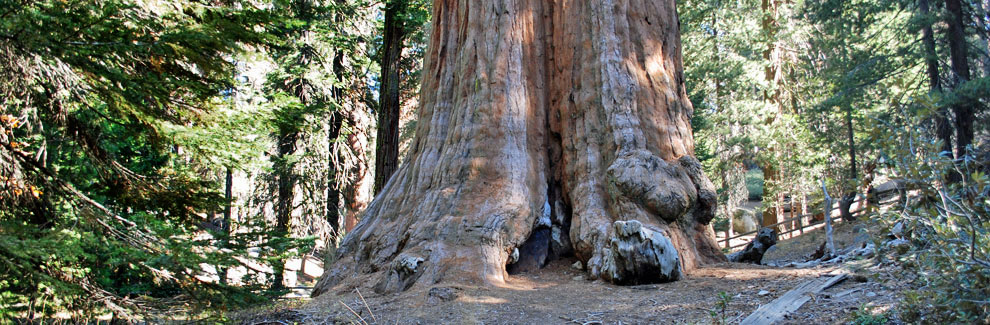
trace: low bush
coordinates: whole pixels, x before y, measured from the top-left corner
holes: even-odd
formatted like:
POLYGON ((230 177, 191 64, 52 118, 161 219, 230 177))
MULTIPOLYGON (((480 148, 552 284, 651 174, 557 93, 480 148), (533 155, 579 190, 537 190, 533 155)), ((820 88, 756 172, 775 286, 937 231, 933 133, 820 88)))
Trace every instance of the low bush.
MULTIPOLYGON (((951 159, 948 153, 939 152, 939 142, 926 137, 927 131, 921 127, 900 129, 887 138, 877 139, 884 144, 887 170, 907 187, 908 199, 898 209, 881 215, 881 221, 891 224, 902 223, 900 236, 914 244, 916 255, 902 265, 917 275, 914 285, 919 289, 906 293, 901 309, 901 318, 910 323, 990 323, 990 180, 985 173, 987 161, 972 157, 987 157, 974 151, 959 160, 951 159)), ((924 125, 920 121, 908 125, 924 125)))

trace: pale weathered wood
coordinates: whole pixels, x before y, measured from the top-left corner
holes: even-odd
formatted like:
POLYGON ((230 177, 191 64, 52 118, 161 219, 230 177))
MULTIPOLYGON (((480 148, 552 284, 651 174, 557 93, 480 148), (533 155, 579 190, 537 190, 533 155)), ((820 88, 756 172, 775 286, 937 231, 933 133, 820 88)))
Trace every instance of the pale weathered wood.
POLYGON ((828 193, 824 179, 822 179, 821 182, 824 198, 825 207, 822 211, 829 211, 825 213, 826 244, 826 249, 829 254, 828 258, 822 258, 825 260, 836 256, 836 250, 833 239, 832 217, 831 210, 832 199, 828 193))
POLYGON ((788 314, 797 310, 807 302, 815 295, 835 285, 847 278, 848 274, 840 274, 829 277, 823 277, 803 283, 766 305, 760 307, 740 323, 743 325, 761 325, 772 324, 781 320, 788 314))

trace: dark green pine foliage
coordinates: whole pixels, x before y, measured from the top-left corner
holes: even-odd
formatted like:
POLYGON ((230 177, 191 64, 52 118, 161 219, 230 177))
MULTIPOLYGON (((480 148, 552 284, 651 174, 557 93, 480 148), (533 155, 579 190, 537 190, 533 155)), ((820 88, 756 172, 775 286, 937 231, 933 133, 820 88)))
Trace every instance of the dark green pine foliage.
MULTIPOLYGON (((311 183, 313 177, 326 177, 322 181, 328 188, 325 207, 327 220, 335 232, 340 230, 339 205, 340 186, 334 180, 336 167, 332 161, 326 162, 327 172, 316 175, 301 175, 297 165, 310 150, 305 146, 319 141, 305 141, 326 134, 331 148, 341 134, 344 123, 337 100, 341 97, 339 85, 343 83, 345 68, 343 64, 346 55, 352 55, 353 43, 342 30, 349 15, 353 15, 357 4, 346 1, 291 0, 274 2, 274 10, 286 13, 287 18, 271 28, 272 33, 284 41, 269 49, 276 66, 275 70, 267 75, 265 93, 272 112, 272 136, 275 141, 276 152, 272 157, 272 172, 275 220, 273 229, 276 236, 288 237, 292 229, 293 213, 297 211, 296 200, 301 183, 311 183)), ((282 289, 284 260, 273 262, 274 276, 272 284, 273 289, 282 289)))
MULTIPOLYGON (((223 104, 222 93, 234 86, 232 57, 246 46, 261 47, 277 40, 263 29, 281 19, 247 1, 178 1, 149 3, 125 0, 66 0, 32 1, 0 0, 0 171, 0 306, 0 318, 23 317, 67 311, 82 318, 109 311, 119 318, 150 311, 168 298, 223 306, 260 300, 262 291, 250 280, 238 288, 204 280, 208 273, 202 265, 239 265, 234 256, 248 256, 241 239, 229 239, 232 248, 222 252, 212 249, 223 236, 203 237, 205 216, 223 208, 222 186, 199 172, 195 148, 188 150, 179 142, 174 127, 201 125, 214 109, 223 104)), ((216 134, 201 140, 216 143, 231 140, 224 135, 216 134)))

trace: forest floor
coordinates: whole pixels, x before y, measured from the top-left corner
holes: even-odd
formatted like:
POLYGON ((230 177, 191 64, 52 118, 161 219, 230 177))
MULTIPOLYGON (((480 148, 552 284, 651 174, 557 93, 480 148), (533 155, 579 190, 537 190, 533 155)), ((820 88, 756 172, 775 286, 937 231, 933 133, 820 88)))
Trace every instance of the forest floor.
MULTIPOLYGON (((907 284, 899 266, 879 261, 884 259, 870 258, 825 267, 794 268, 732 263, 713 265, 690 271, 683 280, 664 284, 636 286, 619 286, 583 279, 584 273, 571 267, 574 260, 555 261, 538 272, 511 276, 504 287, 447 286, 414 289, 395 295, 376 295, 368 289, 357 292, 332 292, 311 301, 251 312, 255 316, 240 318, 249 324, 263 324, 273 320, 307 323, 426 323, 561 324, 641 324, 645 323, 686 324, 737 323, 761 306, 767 304, 803 282, 835 272, 846 272, 851 278, 819 294, 782 322, 786 324, 837 324, 850 322, 856 313, 885 313, 896 304, 907 284), (726 301, 724 312, 719 306, 719 301, 726 301)), ((825 239, 817 230, 798 237, 781 241, 764 259, 766 264, 781 265, 788 261, 803 262, 825 239)), ((835 243, 840 248, 857 245, 875 235, 860 223, 841 223, 836 226, 835 243)))

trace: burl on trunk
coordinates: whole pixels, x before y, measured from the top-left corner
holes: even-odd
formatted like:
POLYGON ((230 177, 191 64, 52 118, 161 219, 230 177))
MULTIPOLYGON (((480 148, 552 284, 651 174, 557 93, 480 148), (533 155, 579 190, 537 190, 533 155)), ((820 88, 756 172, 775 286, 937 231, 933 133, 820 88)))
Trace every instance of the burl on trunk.
POLYGON ((621 284, 673 281, 701 263, 724 261, 709 224, 714 215, 716 195, 695 157, 689 118, 693 110, 684 90, 678 22, 673 0, 556 1, 536 0, 435 0, 430 45, 424 70, 418 128, 408 159, 369 206, 357 227, 343 239, 334 263, 316 286, 314 297, 337 286, 355 286, 370 282, 378 292, 399 292, 417 284, 427 286, 443 281, 480 284, 503 284, 509 265, 536 257, 541 266, 549 258, 572 255, 583 261, 590 276, 621 284))

